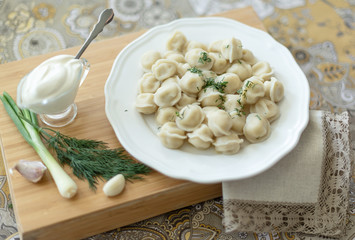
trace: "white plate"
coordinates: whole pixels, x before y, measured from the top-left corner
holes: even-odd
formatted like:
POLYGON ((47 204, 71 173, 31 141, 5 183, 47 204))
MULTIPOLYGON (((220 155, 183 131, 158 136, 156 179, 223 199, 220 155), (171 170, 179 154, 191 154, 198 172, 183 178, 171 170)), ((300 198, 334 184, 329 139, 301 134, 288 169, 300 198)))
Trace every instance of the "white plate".
POLYGON ((153 28, 128 45, 116 58, 105 86, 106 108, 106 114, 122 146, 133 156, 143 163, 170 177, 188 180, 201 183, 213 183, 241 179, 253 176, 269 168, 282 158, 296 146, 302 132, 308 123, 309 113, 309 88, 308 81, 288 50, 263 31, 253 28, 236 21, 224 18, 214 17, 206 18, 189 18, 181 19, 153 28), (231 37, 235 37, 241 40, 244 48, 251 50, 258 59, 268 61, 275 71, 275 75, 285 86, 285 97, 279 104, 281 115, 279 119, 272 123, 272 132, 270 137, 262 143, 246 145, 242 147, 241 151, 234 155, 224 155, 215 153, 213 149, 206 151, 199 151, 186 144, 179 150, 168 149, 163 146, 156 135, 157 129, 154 125, 151 117, 144 116, 136 111, 134 105, 137 94, 137 83, 143 72, 140 67, 140 57, 149 50, 165 51, 165 44, 168 37, 174 30, 178 30, 185 34, 188 40, 193 40, 208 44, 213 41, 231 37))

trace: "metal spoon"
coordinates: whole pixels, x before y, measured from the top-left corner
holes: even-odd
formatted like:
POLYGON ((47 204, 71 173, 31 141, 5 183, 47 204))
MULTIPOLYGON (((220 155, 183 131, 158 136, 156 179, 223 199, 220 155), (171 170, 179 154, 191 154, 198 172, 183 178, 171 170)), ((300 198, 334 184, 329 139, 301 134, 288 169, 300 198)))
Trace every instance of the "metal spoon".
POLYGON ((114 14, 112 9, 105 9, 100 15, 98 21, 91 32, 90 32, 89 36, 84 43, 75 57, 75 59, 79 59, 88 46, 94 38, 95 39, 98 35, 98 34, 102 32, 105 25, 106 25, 112 21, 114 17, 114 14))

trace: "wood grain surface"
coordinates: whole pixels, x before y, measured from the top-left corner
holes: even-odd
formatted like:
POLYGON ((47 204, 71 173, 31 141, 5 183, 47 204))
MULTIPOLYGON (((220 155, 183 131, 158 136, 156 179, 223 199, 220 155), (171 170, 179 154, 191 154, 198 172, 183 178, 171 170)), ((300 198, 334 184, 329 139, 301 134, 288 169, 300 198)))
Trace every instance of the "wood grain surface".
MULTIPOLYGON (((17 173, 9 175, 9 170, 19 159, 40 160, 33 149, 27 144, 1 105, 0 110, 0 132, 3 157, 7 174, 18 227, 23 239, 79 239, 155 216, 176 209, 217 197, 221 196, 221 184, 213 184, 205 185, 169 178, 155 171, 142 180, 138 180, 127 184, 125 190, 118 197, 108 198, 102 193, 102 181, 95 192, 89 189, 87 182, 72 178, 77 182, 79 189, 77 195, 72 199, 68 200, 61 197, 50 175, 47 172, 43 179, 37 184, 30 183, 17 173)), ((144 32, 139 32, 93 43, 87 49, 83 57, 89 60, 91 67, 88 77, 79 90, 76 100, 78 108, 78 115, 75 121, 68 126, 59 129, 62 133, 79 138, 88 138, 106 141, 112 149, 120 145, 106 117, 104 107, 104 86, 110 72, 114 60, 120 51, 129 43, 144 32)), ((21 78, 43 61, 55 55, 62 54, 68 54, 75 55, 79 47, 61 51, 0 65, 0 92, 6 91, 15 98, 17 85, 21 78)), ((257 28, 263 29, 263 25, 251 7, 227 12, 218 15, 237 20, 257 28)), ((69 173, 71 169, 64 168, 69 173)))

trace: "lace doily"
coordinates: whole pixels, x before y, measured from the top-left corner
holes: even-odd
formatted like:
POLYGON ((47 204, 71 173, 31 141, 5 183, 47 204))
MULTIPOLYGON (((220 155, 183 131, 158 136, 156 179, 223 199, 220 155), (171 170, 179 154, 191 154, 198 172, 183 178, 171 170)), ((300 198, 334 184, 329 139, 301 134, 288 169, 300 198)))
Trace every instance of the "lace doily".
POLYGON ((227 232, 236 231, 244 231, 267 232, 275 231, 284 232, 299 232, 327 236, 340 236, 343 232, 346 226, 349 202, 349 189, 351 174, 351 155, 349 129, 349 116, 347 112, 340 114, 334 114, 327 112, 323 112, 322 117, 322 130, 324 150, 323 155, 323 165, 317 203, 266 202, 229 199, 224 199, 224 225, 227 232))

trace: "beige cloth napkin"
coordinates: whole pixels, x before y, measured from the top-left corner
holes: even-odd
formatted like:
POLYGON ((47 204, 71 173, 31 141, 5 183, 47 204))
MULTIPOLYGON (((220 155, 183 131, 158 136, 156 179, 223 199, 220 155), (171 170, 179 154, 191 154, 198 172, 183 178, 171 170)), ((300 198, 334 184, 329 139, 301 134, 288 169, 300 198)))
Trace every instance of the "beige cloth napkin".
POLYGON ((269 232, 273 231, 284 232, 299 232, 336 237, 342 234, 346 225, 348 209, 348 197, 351 174, 351 160, 352 160, 349 135, 349 116, 347 112, 336 114, 320 111, 310 111, 310 121, 302 135, 298 144, 290 153, 270 169, 254 177, 242 180, 227 182, 223 183, 224 216, 223 223, 227 232, 240 231, 269 232))

